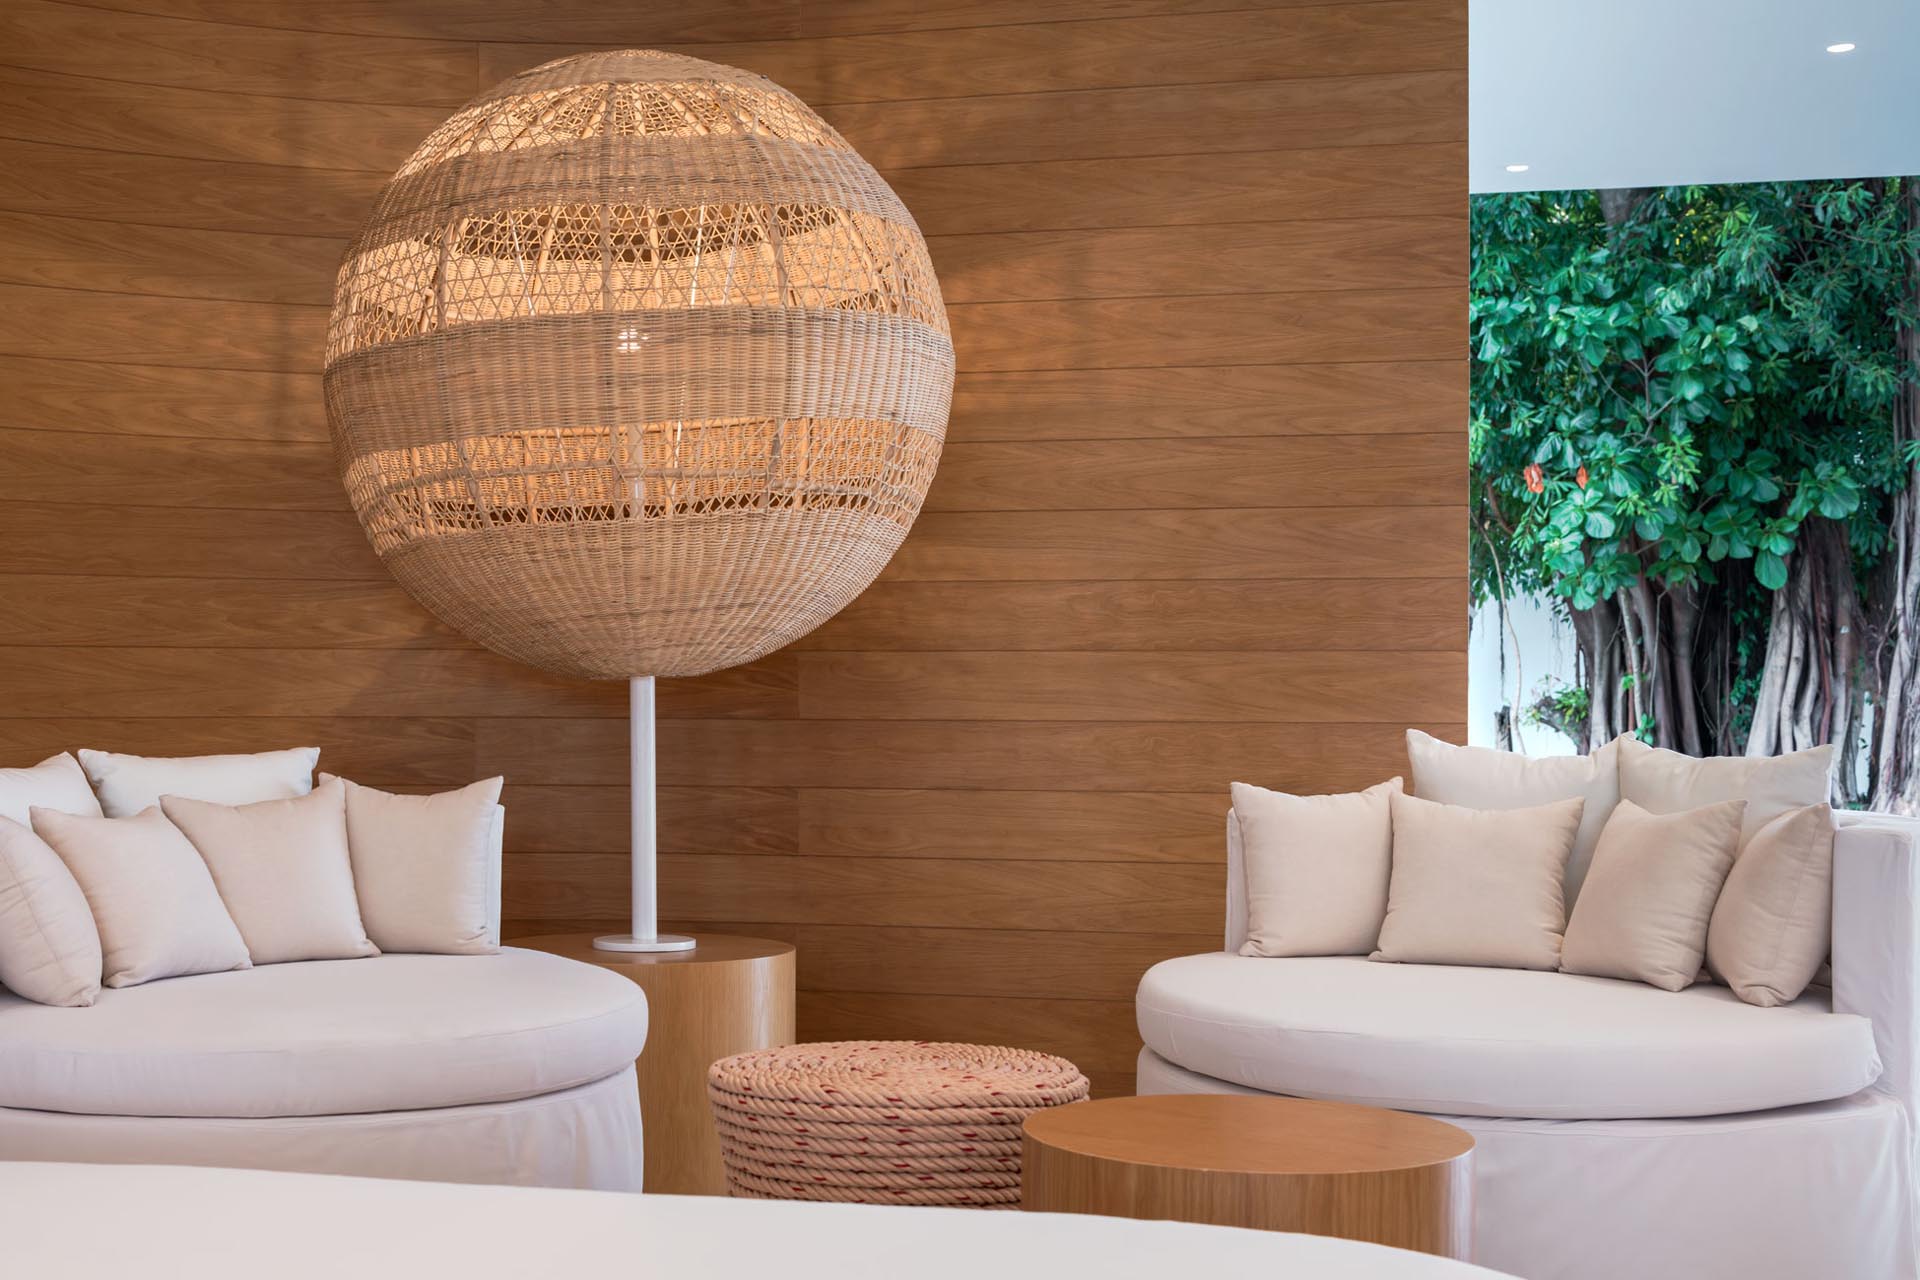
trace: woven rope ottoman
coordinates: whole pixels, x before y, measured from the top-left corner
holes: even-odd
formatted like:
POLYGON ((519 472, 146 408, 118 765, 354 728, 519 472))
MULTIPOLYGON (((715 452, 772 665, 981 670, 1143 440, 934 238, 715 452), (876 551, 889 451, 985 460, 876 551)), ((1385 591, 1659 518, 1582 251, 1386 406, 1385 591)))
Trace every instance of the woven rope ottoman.
POLYGON ((962 1044, 895 1041, 850 1041, 798 1045, 742 1054, 717 1061, 709 1071, 709 1092, 731 1193, 735 1197, 1001 1208, 1018 1207, 1021 1193, 1021 1124, 1032 1112, 1087 1099, 1088 1081, 1073 1064, 1059 1057, 1018 1049, 962 1044))

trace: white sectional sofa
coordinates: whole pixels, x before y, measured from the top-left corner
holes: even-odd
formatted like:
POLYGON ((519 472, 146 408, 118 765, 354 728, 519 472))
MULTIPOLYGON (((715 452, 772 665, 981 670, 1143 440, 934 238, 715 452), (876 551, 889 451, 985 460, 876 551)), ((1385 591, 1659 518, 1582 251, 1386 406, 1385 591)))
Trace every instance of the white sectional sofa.
MULTIPOLYGON (((104 989, 91 1007, 42 1006, 0 990, 0 1160, 221 1166, 445 1181, 640 1191, 642 1138, 634 1064, 647 1038, 647 1006, 637 985, 595 966, 507 947, 489 955, 386 954, 368 958, 273 964, 104 989)), ((492 929, 497 939, 501 822, 492 833, 492 929)))
POLYGON ((1613 1280, 1625 1276, 1758 1280, 1910 1280, 1915 1274, 1916 991, 1920 991, 1914 899, 1920 884, 1920 823, 1888 818, 1843 821, 1834 846, 1833 983, 1778 1009, 1742 1004, 1727 988, 1703 982, 1675 993, 1632 982, 1551 972, 1377 963, 1362 957, 1256 958, 1236 954, 1247 935, 1245 877, 1237 823, 1229 816, 1226 951, 1169 960, 1148 971, 1138 989, 1139 1091, 1265 1093, 1352 1101, 1441 1115, 1475 1134, 1475 1262, 1533 1280, 1613 1280))

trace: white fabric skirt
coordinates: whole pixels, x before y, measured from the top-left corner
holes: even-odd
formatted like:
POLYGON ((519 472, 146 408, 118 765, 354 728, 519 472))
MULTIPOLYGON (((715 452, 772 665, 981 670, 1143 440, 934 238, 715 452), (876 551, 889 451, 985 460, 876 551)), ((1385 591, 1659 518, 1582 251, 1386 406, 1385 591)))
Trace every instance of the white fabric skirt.
POLYGON ((451 1182, 638 1192, 642 1182, 642 1126, 635 1071, 630 1068, 597 1082, 514 1101, 422 1110, 302 1117, 236 1118, 106 1116, 0 1108, 0 1160, 88 1163, 211 1166, 451 1182))
MULTIPOLYGON (((1872 1089, 1836 1101, 1724 1117, 1579 1121, 1440 1116, 1474 1135, 1474 1262, 1533 1280, 1611 1280, 1692 1276, 1707 1280, 1915 1280, 1913 1131, 1903 1104, 1872 1089)), ((1143 1049, 1138 1062, 1138 1093, 1223 1093, 1261 1096, 1256 1090, 1193 1073, 1143 1049)))

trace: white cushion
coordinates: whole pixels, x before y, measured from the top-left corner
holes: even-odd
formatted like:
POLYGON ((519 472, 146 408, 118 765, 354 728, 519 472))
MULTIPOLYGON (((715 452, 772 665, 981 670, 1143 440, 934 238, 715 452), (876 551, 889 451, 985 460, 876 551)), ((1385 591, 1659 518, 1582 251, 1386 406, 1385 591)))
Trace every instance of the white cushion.
POLYGON ((1383 965, 1349 957, 1270 959, 1216 953, 1168 960, 1148 970, 1138 989, 1137 1012, 1141 1037, 1158 1055, 1191 1071, 1263 1091, 1441 1114, 1558 1119, 1644 1118, 1728 1114, 1845 1097, 1873 1083, 1882 1071, 1868 1019, 1832 1012, 1814 996, 1769 1010, 1745 1004, 1725 988, 1702 984, 1674 994, 1638 983, 1529 970, 1383 965))
POLYGON ((179 757, 146 757, 82 749, 78 757, 107 817, 128 817, 156 804, 163 794, 234 805, 306 795, 312 788, 312 774, 320 753, 319 747, 302 747, 261 753, 179 757))
POLYGON ((162 978, 248 968, 248 951, 199 853, 156 805, 128 818, 84 818, 35 807, 32 811, 34 830, 60 856, 84 894, 100 937, 106 987, 128 987, 162 978))
POLYGON ((345 813, 345 786, 333 778, 305 796, 233 806, 172 796, 162 797, 162 810, 200 852, 255 964, 369 957, 379 953, 363 928, 349 859, 345 813))
POLYGON ((71 754, 62 753, 30 767, 0 769, 0 816, 23 825, 30 825, 30 809, 35 806, 86 817, 102 817, 102 810, 82 768, 71 754))
POLYGON ((1408 793, 1423 799, 1471 809, 1507 809, 1528 808, 1576 797, 1585 800, 1578 831, 1566 865, 1566 906, 1572 908, 1602 830, 1620 796, 1619 739, 1604 745, 1590 756, 1530 758, 1510 752, 1451 744, 1416 730, 1406 732, 1411 779, 1408 793))
POLYGON ((351 962, 313 961, 171 980, 103 994, 81 1015, 0 995, 0 1107, 105 1115, 249 1117, 368 1113, 507 1101, 594 1082, 632 1066, 646 1039, 645 994, 620 974, 542 953, 509 948, 491 956, 385 955, 351 962))
POLYGON ((1388 797, 1400 793, 1403 781, 1397 777, 1357 793, 1297 796, 1238 782, 1231 783, 1232 817, 1238 824, 1244 850, 1249 939, 1240 949, 1244 955, 1275 957, 1368 953, 1375 947, 1386 910, 1393 836, 1388 797))
MULTIPOLYGON (((498 950, 497 922, 492 913, 498 898, 498 805, 503 779, 495 776, 455 791, 424 796, 387 793, 345 780, 347 829, 360 910, 369 936, 383 952, 486 954, 498 950)), ((322 774, 322 784, 334 781, 333 775, 322 774)))
POLYGON ((1737 799, 1746 801, 1740 839, 1743 846, 1759 829, 1789 810, 1828 802, 1834 747, 1830 744, 1775 757, 1696 757, 1649 746, 1628 735, 1619 739, 1620 796, 1655 814, 1670 814, 1737 799))
POLYGON ((103 972, 103 956, 99 935, 83 892, 58 854, 28 827, 0 815, 0 985, 37 1003, 70 1007, 92 1005, 99 994, 103 972))

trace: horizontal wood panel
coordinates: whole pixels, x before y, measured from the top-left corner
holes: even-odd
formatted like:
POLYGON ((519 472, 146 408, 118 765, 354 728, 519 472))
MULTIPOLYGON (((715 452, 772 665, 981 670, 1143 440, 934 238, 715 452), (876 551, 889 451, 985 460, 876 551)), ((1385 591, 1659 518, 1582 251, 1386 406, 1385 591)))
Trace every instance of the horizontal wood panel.
MULTIPOLYGON (((802 0, 683 0, 671 6, 610 5, 601 0, 333 0, 318 6, 310 0, 87 0, 94 8, 299 31, 310 30, 361 36, 391 36, 468 41, 563 40, 585 44, 659 43, 669 39, 759 39, 801 35, 802 0)), ((1094 0, 1074 0, 1090 7, 1094 0)))
POLYGON ((0 545, 6 548, 6 569, 16 573, 49 574, 183 576, 210 579, 285 578, 390 581, 353 516, 347 512, 234 510, 20 502, 0 504, 0 545))
POLYGON ((1200 795, 1042 791, 813 789, 797 791, 799 852, 832 856, 1005 858, 1039 860, 1140 861, 1215 863, 1224 859, 1222 819, 1229 806, 1226 786, 1200 795))
POLYGON ((119 647, 322 649, 330 651, 377 649, 471 649, 476 646, 436 620, 389 579, 340 582, 300 578, 214 581, 188 578, 14 574, 0 573, 0 645, 119 647))
POLYGON ((371 170, 319 169, 210 160, 0 139, 0 209, 168 227, 209 228, 238 233, 338 237, 350 235, 365 219, 379 190, 392 174, 371 170))
POLYGON ((930 237, 929 246, 947 303, 1244 293, 1250 288, 1315 292, 1450 287, 1465 274, 1468 229, 1463 217, 1212 223, 1203 232, 1184 226, 1100 230, 1084 229, 930 237))
POLYGON ((1277 135, 1296 148, 1464 141, 1466 75, 1452 71, 1338 78, 1169 86, 828 106, 820 112, 881 172, 903 167, 1153 155, 1227 153, 1272 149, 1277 135))
POLYGON ((123 294, 283 303, 307 303, 326 298, 347 244, 344 239, 274 235, 250 235, 139 224, 138 208, 124 211, 125 221, 51 217, 43 213, 0 213, 0 241, 8 245, 8 253, 0 258, 0 282, 123 294))
POLYGON ((957 378, 948 438, 956 441, 997 440, 1030 441, 1168 437, 1449 433, 1462 442, 1468 412, 1464 368, 1457 355, 1445 361, 1108 369, 1104 368, 986 372, 963 370, 957 378))
MULTIPOLYGON (((89 434, 179 436, 219 440, 302 441, 324 446, 328 436, 318 374, 198 369, 0 355, 0 382, 9 393, 0 406, 0 426, 89 434)), ((204 463, 205 445, 198 447, 204 463)))
MULTIPOLYGON (((1090 228, 1172 226, 1341 217, 1462 217, 1466 214, 1464 144, 1383 145, 1359 147, 1238 152, 1229 157, 1189 154, 894 168, 886 176, 927 235, 1090 228)), ((1265 145, 1285 145, 1277 137, 1265 145)))
MULTIPOLYGON (((670 785, 939 789, 958 784, 993 790, 1216 792, 1233 779, 1302 794, 1358 790, 1407 770, 1404 729, 1397 725, 967 722, 666 720, 658 725, 661 782, 670 785)), ((531 783, 619 785, 626 780, 625 725, 611 719, 474 719, 479 770, 531 783)), ((1458 742, 1465 729, 1454 721, 1410 726, 1458 742)))
POLYGON ((102 362, 279 372, 313 370, 321 361, 327 317, 326 307, 168 298, 0 284, 0 354, 82 359, 102 362))
POLYGON ((1056 998, 1131 1001, 1142 973, 1163 959, 1220 949, 1220 930, 1188 933, 1093 933, 1053 929, 1022 931, 1001 929, 824 927, 802 925, 797 931, 800 983, 811 991, 859 991, 927 996, 978 995, 1014 998, 1056 998), (876 955, 911 957, 911 961, 876 969, 871 960, 876 955))
MULTIPOLYGON (((17 716, 69 716, 242 717, 253 715, 407 717, 436 716, 494 717, 551 714, 615 718, 624 741, 628 694, 624 682, 579 680, 535 672, 485 650, 179 649, 17 647, 0 652, 0 704, 17 716)), ((661 715, 780 717, 796 709, 796 654, 777 654, 753 664, 699 677, 663 682, 658 696, 661 715)))
POLYGON ((1269 722, 1406 724, 1409 719, 1441 719, 1456 708, 1455 688, 1465 679, 1465 655, 1457 652, 1287 653, 816 653, 800 654, 800 715, 816 719, 1040 720, 1269 722))
POLYGON ((139 84, 0 66, 0 96, 11 109, 0 131, 17 140, 135 153, 332 169, 366 170, 390 176, 413 149, 450 113, 442 106, 405 106, 215 92, 139 84))
MULTIPOLYGON (((1070 918, 1081 932, 1107 931, 1207 933, 1218 925, 1225 877, 1224 862, 1214 866, 1136 863, 1043 862, 758 856, 707 853, 660 855, 661 894, 680 919, 846 925, 1047 930, 1070 918)), ((627 859, 620 854, 520 854, 507 869, 504 912, 519 919, 572 918, 591 913, 597 902, 620 899, 628 878, 627 859)))
POLYGON ((1200 440, 1027 441, 956 443, 946 449, 925 507, 930 511, 1254 508, 1303 506, 1456 505, 1466 483, 1467 457, 1457 433, 1416 436, 1255 436, 1200 440))
POLYGON ((1324 507, 1281 510, 1135 511, 1120 519, 1104 512, 926 513, 883 574, 886 581, 1039 581, 1263 578, 1280 574, 1298 578, 1439 577, 1465 573, 1466 549, 1463 510, 1449 507, 1375 508, 1324 507))
POLYGON ((1344 581, 1335 579, 1208 582, 880 582, 797 646, 801 650, 903 652, 961 650, 1039 651, 1318 650, 1397 650, 1413 645, 1458 650, 1464 646, 1469 624, 1466 580, 1424 579, 1344 581))
POLYGON ((302 745, 321 746, 320 768, 377 785, 462 786, 487 773, 475 765, 475 721, 444 716, 359 718, 335 716, 301 717, 268 714, 231 719, 197 715, 172 718, 95 717, 0 718, 0 768, 29 764, 60 752, 87 748, 142 755, 188 755, 260 752, 302 745))
MULTIPOLYGON (((936 30, 858 34, 805 40, 673 46, 682 52, 759 72, 813 104, 963 97, 1155 84, 1325 77, 1450 69, 1466 22, 1465 0, 1431 3, 1388 0, 1382 3, 1237 10, 1197 14, 1043 21, 1058 16, 1051 5, 1035 7, 1018 26, 963 26, 946 21, 936 30)), ((577 49, 577 45, 493 45, 481 48, 481 81, 489 83, 577 49)))
POLYGON ((976 996, 936 996, 802 991, 798 999, 798 1032, 803 1040, 900 1038, 1011 1045, 1057 1054, 1075 1063, 1090 1078, 1096 1093, 1131 1093, 1139 1047, 1132 1001, 1021 1000, 976 996))
POLYGON ((1065 368, 1079 369, 1440 359, 1460 356, 1466 301, 1463 288, 1398 291, 1122 298, 963 305, 950 309, 954 344, 963 366, 983 371, 1065 368))
MULTIPOLYGON (((777 787, 660 787, 658 794, 659 847, 669 853, 791 854, 799 852, 797 792, 777 787)), ((529 853, 577 853, 626 855, 630 847, 628 792, 625 786, 532 786, 510 782, 501 798, 510 815, 512 848, 529 853)))
MULTIPOLYGON (((0 476, 0 501, 28 501, 346 512, 350 507, 335 469, 332 445, 323 442, 227 440, 220 443, 217 460, 210 460, 206 443, 199 440, 88 434, 50 430, 15 431, 0 425, 0 451, 12 464, 0 476)), ((0 422, 9 411, 0 405, 0 422)))
POLYGON ((457 41, 332 35, 234 23, 218 24, 128 13, 106 22, 93 6, 37 0, 10 0, 0 11, 0 59, 9 66, 142 83, 240 93, 459 106, 476 92, 474 47, 457 41))

